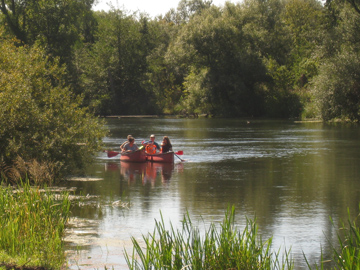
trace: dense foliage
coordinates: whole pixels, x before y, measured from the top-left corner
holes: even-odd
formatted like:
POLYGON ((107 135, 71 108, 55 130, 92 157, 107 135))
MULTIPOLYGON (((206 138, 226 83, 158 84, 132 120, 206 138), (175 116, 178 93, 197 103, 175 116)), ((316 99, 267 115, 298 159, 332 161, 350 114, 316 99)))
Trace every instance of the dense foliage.
POLYGON ((42 49, 38 46, 23 46, 17 47, 13 43, 19 41, 2 38, 0 42, 1 51, 0 58, 0 162, 10 165, 19 157, 26 161, 35 160, 40 163, 55 164, 52 168, 58 173, 83 166, 94 151, 99 150, 99 143, 105 133, 97 119, 90 115, 85 108, 81 107, 81 98, 75 98, 65 80, 65 71, 55 60, 51 62, 42 49))
POLYGON ((0 139, 1 161, 7 163, 19 156, 26 161, 33 160, 55 162, 63 168, 77 167, 84 163, 85 157, 98 148, 98 140, 104 133, 88 112, 98 115, 123 114, 165 114, 169 113, 237 117, 264 117, 338 119, 359 121, 360 117, 360 16, 358 0, 330 0, 323 2, 316 0, 245 0, 235 4, 227 2, 224 6, 217 6, 206 0, 181 0, 176 8, 154 19, 145 14, 130 13, 114 8, 107 12, 93 12, 94 0, 56 0, 52 1, 16 0, 2 0, 0 4, 1 41, 0 70, 0 139))
POLYGON ((330 0, 323 2, 316 0, 247 0, 234 4, 228 2, 219 7, 206 0, 180 0, 178 7, 161 16, 154 18, 138 13, 129 14, 116 8, 106 12, 95 12, 91 10, 94 0, 62 1, 3 0, 0 5, 1 21, 9 35, 30 46, 41 46, 50 57, 59 57, 61 63, 66 63, 66 84, 71 86, 72 92, 83 97, 82 105, 99 115, 122 114, 160 114, 164 113, 201 114, 223 116, 246 116, 321 118, 325 120, 340 118, 358 121, 360 96, 358 72, 359 60, 359 22, 360 16, 358 0, 330 0))

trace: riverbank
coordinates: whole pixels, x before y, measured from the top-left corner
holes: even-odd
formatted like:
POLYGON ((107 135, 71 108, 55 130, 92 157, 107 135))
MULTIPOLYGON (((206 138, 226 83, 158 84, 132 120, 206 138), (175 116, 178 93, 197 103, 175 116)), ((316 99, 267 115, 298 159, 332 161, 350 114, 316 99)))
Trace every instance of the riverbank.
MULTIPOLYGON (((157 221, 153 232, 143 236, 141 243, 132 237, 134 248, 131 254, 125 253, 129 269, 184 269, 191 265, 193 269, 259 269, 263 270, 282 269, 292 270, 296 267, 289 251, 285 250, 283 254, 278 251, 273 251, 271 247, 272 243, 272 237, 264 241, 258 235, 258 227, 255 221, 247 219, 246 226, 241 230, 235 225, 235 207, 228 208, 222 223, 218 224, 211 223, 203 235, 188 214, 183 217, 183 230, 175 230, 172 224, 167 229, 163 219, 157 221)), ((337 232, 337 236, 339 243, 339 248, 335 247, 334 243, 330 243, 333 252, 332 259, 324 261, 323 259, 312 268, 304 253, 304 259, 309 269, 358 269, 360 265, 359 251, 360 243, 360 229, 350 217, 340 229, 333 227, 337 232)))
POLYGON ((65 264, 65 258, 63 238, 65 227, 70 211, 70 205, 69 194, 63 192, 59 194, 45 190, 41 190, 37 187, 32 187, 26 183, 22 183, 17 189, 3 186, 0 190, 0 218, 1 222, 0 237, 0 269, 59 269, 65 264))
MULTIPOLYGON (((298 119, 300 118, 292 119, 282 119, 262 118, 245 117, 243 118, 234 118, 236 119, 240 119, 246 121, 247 124, 249 124, 253 121, 255 121, 253 122, 266 120, 271 121, 278 121, 276 120, 285 121, 292 121, 295 123, 359 123, 356 121, 352 121, 349 119, 335 119, 327 121, 326 121, 316 118, 298 119)), ((117 115, 101 116, 104 118, 113 118, 117 119, 126 118, 190 118, 194 119, 199 118, 218 118, 220 119, 224 117, 215 116, 211 116, 207 114, 184 114, 170 115, 166 114, 164 115, 117 115)))
MULTIPOLYGON (((247 225, 241 230, 235 225, 235 208, 233 207, 226 212, 222 224, 211 223, 203 237, 196 222, 192 222, 188 213, 183 220, 183 230, 175 230, 170 223, 170 229, 165 226, 164 220, 157 221, 153 233, 143 237, 145 247, 132 236, 133 252, 125 254, 129 269, 147 269, 153 267, 160 269, 165 266, 169 266, 179 269, 189 265, 196 265, 198 269, 220 269, 224 268, 241 269, 295 269, 295 265, 289 252, 282 253, 271 250, 272 236, 263 242, 257 233, 257 223, 247 219, 247 225)), ((0 216, 2 223, 0 231, 0 269, 44 270, 49 269, 62 269, 65 262, 63 243, 63 236, 70 209, 70 201, 67 193, 57 194, 24 184, 17 191, 10 187, 5 187, 0 190, 0 216)), ((360 229, 349 215, 349 219, 345 222, 341 228, 334 228, 338 233, 339 247, 335 247, 335 243, 330 243, 333 248, 333 255, 331 260, 319 262, 319 269, 329 268, 330 265, 336 269, 352 269, 360 266, 360 260, 357 255, 360 245, 360 229)), ((317 265, 313 268, 308 263, 308 269, 318 269, 317 265)), ((305 254, 303 259, 307 262, 305 254)))

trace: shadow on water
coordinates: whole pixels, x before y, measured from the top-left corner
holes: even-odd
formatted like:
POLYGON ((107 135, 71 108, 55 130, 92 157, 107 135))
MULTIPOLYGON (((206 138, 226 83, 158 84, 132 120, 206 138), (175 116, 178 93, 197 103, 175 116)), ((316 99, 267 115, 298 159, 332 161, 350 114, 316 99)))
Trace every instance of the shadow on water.
POLYGON ((228 205, 234 205, 237 213, 237 224, 241 230, 244 226, 247 218, 256 219, 263 240, 273 236, 273 248, 285 247, 291 249, 296 269, 306 269, 303 252, 312 264, 319 263, 322 248, 326 259, 330 257, 328 239, 335 244, 337 228, 332 227, 330 217, 334 219, 335 226, 339 226, 341 219, 346 220, 348 206, 352 216, 356 216, 360 199, 359 167, 360 155, 358 139, 360 134, 359 126, 339 125, 328 125, 320 123, 298 123, 282 121, 247 121, 236 119, 109 119, 108 123, 112 136, 105 139, 107 149, 117 150, 128 134, 132 134, 138 143, 155 133, 159 142, 164 134, 169 136, 175 151, 183 150, 185 162, 178 160, 172 165, 151 163, 134 164, 120 162, 118 157, 108 159, 105 153, 99 153, 97 160, 87 171, 88 179, 103 179, 96 181, 70 181, 65 185, 76 189, 76 195, 84 196, 84 203, 74 207, 67 236, 69 269, 103 269, 105 265, 117 269, 127 269, 123 254, 124 249, 131 249, 131 235, 140 240, 142 235, 153 231, 155 220, 160 220, 160 210, 166 220, 179 227, 184 214, 188 211, 193 221, 208 225, 212 222, 221 222, 228 205))

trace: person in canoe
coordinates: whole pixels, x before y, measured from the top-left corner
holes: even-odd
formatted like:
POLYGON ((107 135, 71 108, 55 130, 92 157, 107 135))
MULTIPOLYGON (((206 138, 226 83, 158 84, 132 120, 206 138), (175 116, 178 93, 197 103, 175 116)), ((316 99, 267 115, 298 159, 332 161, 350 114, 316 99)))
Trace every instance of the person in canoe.
POLYGON ((138 150, 138 146, 135 144, 135 140, 132 136, 128 138, 128 143, 124 145, 122 152, 132 152, 138 150))
POLYGON ((172 149, 172 145, 168 136, 165 136, 164 135, 163 140, 161 144, 161 151, 159 152, 164 153, 171 151, 173 151, 172 149))
POLYGON ((160 147, 158 143, 156 142, 155 141, 155 136, 153 133, 150 137, 150 141, 143 143, 145 147, 146 152, 149 154, 155 154, 157 149, 158 150, 160 151, 160 147))
POLYGON ((127 140, 120 145, 120 150, 123 151, 124 151, 124 146, 129 143, 129 138, 133 137, 131 136, 133 135, 128 135, 127 138, 127 140))

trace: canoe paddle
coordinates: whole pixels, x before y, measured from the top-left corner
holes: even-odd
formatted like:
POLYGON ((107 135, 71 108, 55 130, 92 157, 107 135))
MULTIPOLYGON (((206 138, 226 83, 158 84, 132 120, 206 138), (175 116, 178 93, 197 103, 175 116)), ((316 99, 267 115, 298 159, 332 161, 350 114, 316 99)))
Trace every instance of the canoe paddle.
POLYGON ((110 158, 116 156, 122 152, 120 152, 107 150, 103 151, 108 153, 107 154, 108 158, 110 158))
POLYGON ((178 155, 179 153, 179 155, 183 155, 183 151, 177 151, 179 152, 174 152, 174 155, 182 161, 180 162, 185 162, 186 160, 180 158, 178 155))

